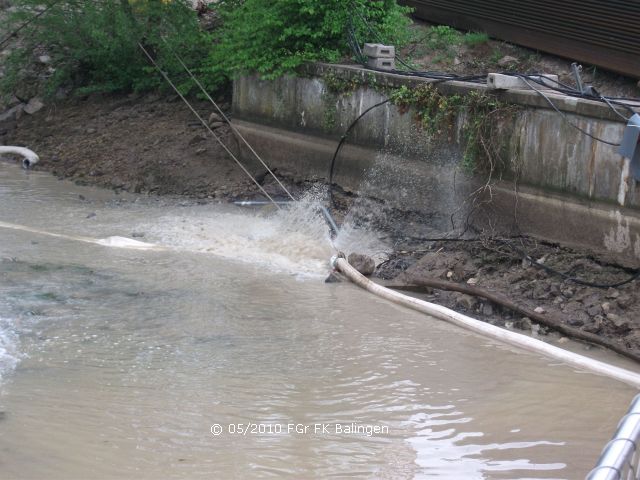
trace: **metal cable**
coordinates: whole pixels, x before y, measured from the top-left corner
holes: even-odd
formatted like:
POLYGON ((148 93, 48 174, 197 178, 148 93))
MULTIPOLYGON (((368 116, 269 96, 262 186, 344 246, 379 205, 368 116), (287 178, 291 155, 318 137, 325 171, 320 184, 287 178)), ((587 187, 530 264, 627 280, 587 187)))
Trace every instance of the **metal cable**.
MULTIPOLYGON (((611 101, 608 100, 605 96, 601 95, 598 97, 605 102, 615 114, 625 121, 625 123, 629 121, 629 118, 626 117, 622 114, 613 106, 611 101)), ((636 112, 631 109, 631 110, 634 114, 636 112)), ((627 106, 627 108, 629 108, 630 109, 631 108, 627 106)))
POLYGON ((214 132, 188 101, 171 80, 139 41, 138 45, 153 65, 193 113, 203 125, 237 164, 262 192, 273 204, 278 209, 282 208, 278 204, 266 191, 237 158, 214 132))
MULTIPOLYGON (((625 117, 611 104, 615 104, 624 107, 633 114, 637 113, 627 104, 615 101, 622 99, 616 98, 608 98, 598 93, 598 97, 591 97, 580 92, 567 85, 556 80, 548 79, 563 88, 551 87, 540 80, 542 79, 537 79, 531 75, 527 75, 508 72, 504 72, 505 75, 520 77, 524 79, 525 77, 542 85, 571 96, 603 101, 612 111, 626 122, 629 119, 625 117)), ((396 53, 395 59, 410 71, 393 70, 393 73, 404 75, 415 76, 426 78, 449 78, 454 79, 458 75, 435 72, 421 72, 406 62, 396 53)), ((380 42, 382 41, 379 34, 374 30, 366 18, 365 19, 352 2, 353 11, 361 20, 372 35, 380 42)), ((583 131, 586 135, 591 136, 591 135, 583 131)), ((485 74, 479 77, 486 77, 485 74)))
POLYGON ((570 275, 570 274, 557 270, 535 259, 522 249, 505 240, 495 239, 496 242, 503 244, 515 252, 518 256, 527 261, 533 266, 546 272, 560 277, 567 281, 580 285, 589 287, 602 289, 617 288, 632 282, 640 278, 640 269, 635 270, 630 276, 623 280, 608 284, 587 281, 570 275))
POLYGON ((519 77, 533 90, 543 97, 556 112, 561 115, 565 122, 571 126, 585 135, 599 142, 613 146, 620 146, 620 144, 608 141, 595 136, 591 134, 585 130, 571 122, 568 118, 565 113, 558 109, 557 107, 545 93, 540 90, 536 88, 527 80, 526 76, 523 75, 519 77))
MULTIPOLYGON (((206 97, 214 106, 227 124, 229 125, 231 129, 243 142, 258 160, 266 169, 271 176, 275 179, 278 184, 292 201, 295 201, 295 199, 288 189, 283 184, 244 137, 231 123, 229 119, 223 111, 213 99, 192 72, 185 64, 179 55, 171 50, 172 53, 191 78, 206 97)), ((163 42, 168 45, 165 39, 163 38, 163 42)))
POLYGON ((14 37, 23 29, 40 17, 46 13, 57 4, 63 0, 55 0, 44 9, 22 24, 16 29, 6 36, 0 41, 0 48, 4 46, 10 39, 14 37))
POLYGON ((612 97, 607 97, 596 91, 598 96, 585 95, 574 88, 569 86, 550 77, 541 77, 540 75, 520 74, 515 74, 512 72, 505 72, 504 75, 519 77, 525 77, 533 82, 545 87, 569 96, 596 101, 601 101, 607 104, 612 111, 626 122, 628 121, 628 118, 621 114, 613 105, 617 105, 626 109, 633 115, 637 112, 627 103, 621 102, 612 97), (559 86, 548 85, 549 83, 553 83, 559 86))

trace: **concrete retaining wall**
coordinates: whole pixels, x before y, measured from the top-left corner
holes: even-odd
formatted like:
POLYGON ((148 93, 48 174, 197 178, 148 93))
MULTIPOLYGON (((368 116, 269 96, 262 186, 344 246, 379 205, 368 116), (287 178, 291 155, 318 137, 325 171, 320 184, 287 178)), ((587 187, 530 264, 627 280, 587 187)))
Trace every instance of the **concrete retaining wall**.
MULTIPOLYGON (((606 106, 596 102, 548 94, 565 117, 550 109, 546 100, 533 91, 511 90, 495 93, 501 100, 523 106, 513 124, 504 126, 505 138, 500 140, 513 167, 512 174, 501 180, 492 179, 491 194, 481 211, 474 209, 473 218, 477 225, 535 235, 545 239, 577 245, 608 253, 617 260, 631 265, 640 260, 640 188, 629 175, 628 163, 616 153, 616 148, 593 140, 567 124, 573 123, 593 135, 615 143, 622 138, 624 122, 606 106), (513 186, 517 176, 518 192, 513 186)), ((326 178, 333 153, 340 137, 355 118, 367 108, 385 99, 384 87, 414 86, 424 80, 383 73, 372 73, 356 67, 319 65, 310 68, 306 75, 282 77, 268 82, 255 77, 242 77, 235 82, 233 105, 237 125, 273 165, 304 178, 326 178), (328 75, 360 85, 347 94, 332 94, 325 79, 328 75)), ((450 217, 454 212, 461 220, 470 210, 469 194, 488 181, 483 175, 470 176, 461 168, 462 150, 460 133, 466 119, 461 115, 457 120, 457 133, 450 138, 433 137, 424 132, 411 111, 403 112, 390 103, 368 113, 354 129, 338 161, 335 181, 345 188, 382 198, 400 207, 418 210, 429 216, 435 228, 451 229, 450 217)), ((448 82, 437 87, 445 94, 463 94, 475 90, 486 90, 485 86, 460 82, 448 82)))

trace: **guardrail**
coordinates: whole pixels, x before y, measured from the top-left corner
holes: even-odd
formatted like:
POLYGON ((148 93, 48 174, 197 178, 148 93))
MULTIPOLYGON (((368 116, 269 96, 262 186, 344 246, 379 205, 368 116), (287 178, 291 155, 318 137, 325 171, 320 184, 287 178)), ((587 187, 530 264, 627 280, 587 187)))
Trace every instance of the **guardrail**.
POLYGON ((636 395, 627 413, 620 421, 613 437, 604 448, 596 466, 587 476, 586 480, 640 480, 640 452, 638 448, 640 444, 640 395, 636 395))

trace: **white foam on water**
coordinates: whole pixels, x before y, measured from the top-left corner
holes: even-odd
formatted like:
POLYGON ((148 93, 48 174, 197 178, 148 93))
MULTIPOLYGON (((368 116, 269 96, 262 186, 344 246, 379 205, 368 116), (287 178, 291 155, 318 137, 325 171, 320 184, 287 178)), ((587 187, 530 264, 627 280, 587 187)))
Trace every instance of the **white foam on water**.
POLYGON ((153 238, 154 242, 163 246, 185 251, 208 253, 249 263, 262 265, 276 271, 299 275, 323 275, 327 273, 329 260, 334 251, 331 245, 328 227, 318 208, 319 204, 311 196, 275 212, 271 206, 258 210, 238 208, 237 212, 229 213, 205 212, 201 209, 188 212, 184 215, 166 215, 152 224, 142 225, 136 228, 147 232, 147 238, 153 238))
POLYGON ((21 357, 21 354, 19 350, 19 342, 17 334, 14 331, 14 326, 11 320, 0 317, 0 384, 3 382, 7 375, 13 371, 19 362, 21 357))
POLYGON ((95 242, 100 245, 105 246, 117 248, 140 249, 153 249, 158 247, 153 244, 139 241, 137 240, 119 236, 112 236, 106 238, 100 239, 95 242))
POLYGON ((347 255, 350 253, 358 253, 370 256, 375 260, 376 265, 387 260, 390 247, 377 237, 375 233, 371 230, 356 226, 347 219, 333 242, 337 250, 341 251, 347 255))
POLYGON ((327 273, 330 258, 337 250, 347 254, 354 252, 371 255, 378 263, 386 258, 387 247, 366 228, 358 227, 347 221, 333 242, 330 237, 328 224, 321 212, 323 194, 316 190, 311 190, 302 199, 276 211, 273 206, 267 206, 258 211, 238 208, 237 213, 222 213, 198 208, 181 215, 173 214, 160 217, 152 223, 137 226, 155 239, 155 244, 120 236, 113 236, 97 239, 84 236, 63 234, 11 223, 0 222, 0 227, 113 248, 148 250, 160 250, 173 249, 209 253, 250 263, 263 265, 274 270, 299 275, 323 275, 327 273))
POLYGON ((329 228, 320 208, 325 197, 321 189, 312 189, 304 195, 302 199, 277 210, 272 205, 256 209, 239 208, 230 213, 212 212, 201 208, 185 212, 181 215, 174 214, 166 215, 149 224, 139 225, 135 229, 143 230, 154 243, 164 248, 172 248, 185 251, 207 253, 244 262, 261 265, 275 271, 305 276, 327 275, 329 269, 329 259, 338 250, 348 254, 354 252, 371 255, 379 262, 385 259, 388 247, 369 231, 348 223, 344 225, 336 239, 332 242, 329 228))

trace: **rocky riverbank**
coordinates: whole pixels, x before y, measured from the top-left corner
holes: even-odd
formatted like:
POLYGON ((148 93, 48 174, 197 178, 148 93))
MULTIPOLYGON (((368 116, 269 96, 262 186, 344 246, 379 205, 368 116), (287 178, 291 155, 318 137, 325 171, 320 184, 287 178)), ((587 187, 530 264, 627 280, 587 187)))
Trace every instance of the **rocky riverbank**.
POLYGON ((635 272, 602 261, 584 252, 527 238, 509 239, 481 239, 458 242, 428 242, 394 252, 389 260, 378 268, 378 275, 396 285, 422 285, 439 280, 507 297, 523 309, 540 318, 541 322, 483 298, 459 292, 424 287, 411 290, 422 292, 426 299, 466 313, 494 324, 544 337, 552 333, 551 341, 563 343, 566 333, 556 334, 556 329, 545 325, 554 323, 581 332, 593 334, 612 342, 624 351, 640 355, 640 324, 637 319, 640 312, 640 298, 637 280, 615 287, 610 287, 635 277, 635 272), (522 257, 525 252, 534 262, 522 257), (586 284, 598 284, 600 288, 586 284))
MULTIPOLYGON (((30 147, 42 157, 36 168, 79 183, 152 195, 182 195, 198 199, 217 199, 224 201, 259 197, 259 191, 177 97, 127 95, 123 96, 92 96, 44 105, 31 115, 22 112, 0 121, 0 143, 30 147)), ((375 226, 393 247, 388 260, 377 268, 375 275, 396 285, 411 285, 433 279, 471 286, 507 296, 527 309, 567 326, 614 342, 626 351, 640 356, 640 295, 635 281, 613 288, 599 288, 583 285, 543 269, 542 265, 576 279, 602 285, 620 283, 634 273, 583 252, 526 238, 506 239, 487 238, 467 233, 466 241, 427 241, 428 220, 412 212, 389 211, 375 226), (523 252, 531 257, 523 260, 523 252)), ((463 293, 431 288, 422 290, 427 299, 508 328, 520 329, 562 343, 564 338, 532 319, 483 299, 463 293)), ((225 144, 236 154, 239 150, 237 140, 229 128, 215 116, 210 103, 196 102, 195 106, 225 144)), ((276 184, 260 165, 249 165, 259 182, 273 196, 282 196, 276 184)), ((340 220, 350 209, 357 197, 338 191, 336 217, 340 220)), ((311 187, 308 183, 293 182, 286 172, 277 172, 296 196, 311 187)), ((229 109, 228 100, 219 98, 224 108, 229 109)))

